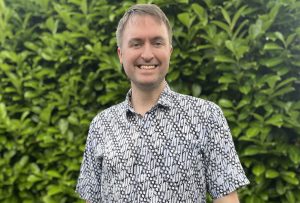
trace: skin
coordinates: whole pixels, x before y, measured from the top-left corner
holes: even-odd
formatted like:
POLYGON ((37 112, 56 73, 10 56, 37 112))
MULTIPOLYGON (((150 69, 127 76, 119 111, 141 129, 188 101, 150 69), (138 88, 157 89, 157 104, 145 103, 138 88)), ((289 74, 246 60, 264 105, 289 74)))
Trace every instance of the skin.
POLYGON ((239 203, 238 195, 236 191, 235 191, 231 193, 229 193, 229 194, 225 196, 214 200, 213 202, 216 203, 239 203))
POLYGON ((158 99, 160 94, 165 86, 165 77, 168 71, 170 58, 172 51, 172 47, 170 43, 167 29, 165 25, 157 19, 148 15, 136 15, 129 19, 124 30, 122 37, 121 47, 118 48, 118 54, 120 62, 123 66, 127 76, 131 82, 132 94, 132 101, 131 101, 136 112, 143 115, 154 106, 158 99))
MULTIPOLYGON (((126 25, 124 32, 123 31, 121 46, 117 50, 120 62, 123 66, 127 76, 131 82, 132 94, 132 105, 136 112, 143 115, 155 105, 159 97, 165 86, 165 77, 169 68, 169 63, 172 51, 172 47, 169 42, 169 38, 166 26, 155 18, 148 15, 136 15, 131 18, 126 25)), ((237 192, 233 192, 212 202, 216 203, 239 203, 237 192)))

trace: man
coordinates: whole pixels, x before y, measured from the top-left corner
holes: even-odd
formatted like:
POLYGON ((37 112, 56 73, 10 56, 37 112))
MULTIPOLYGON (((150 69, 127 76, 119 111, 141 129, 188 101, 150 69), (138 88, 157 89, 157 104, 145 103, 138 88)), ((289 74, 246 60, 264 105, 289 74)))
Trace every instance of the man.
POLYGON ((170 90, 165 80, 172 51, 172 32, 167 17, 157 6, 141 4, 132 7, 128 10, 120 21, 117 30, 118 54, 120 61, 131 83, 131 88, 124 102, 106 109, 97 115, 91 123, 76 191, 89 203, 104 202, 143 202, 202 203, 206 201, 206 191, 210 193, 216 203, 234 203, 238 201, 236 189, 249 183, 244 173, 234 147, 230 131, 220 108, 211 102, 189 96, 176 93, 170 90))

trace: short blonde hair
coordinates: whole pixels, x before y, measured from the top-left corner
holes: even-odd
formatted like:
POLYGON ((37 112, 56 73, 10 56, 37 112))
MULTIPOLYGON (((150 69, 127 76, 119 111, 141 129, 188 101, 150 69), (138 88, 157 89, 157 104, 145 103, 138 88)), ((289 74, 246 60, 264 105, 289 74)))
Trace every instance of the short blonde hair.
POLYGON ((126 25, 129 19, 136 15, 148 15, 152 16, 156 18, 160 21, 164 23, 167 29, 170 43, 172 46, 172 29, 170 25, 169 21, 164 12, 157 6, 153 4, 137 4, 135 5, 134 5, 128 9, 120 20, 118 24, 117 30, 116 33, 117 43, 118 47, 121 47, 122 43, 122 36, 126 25))

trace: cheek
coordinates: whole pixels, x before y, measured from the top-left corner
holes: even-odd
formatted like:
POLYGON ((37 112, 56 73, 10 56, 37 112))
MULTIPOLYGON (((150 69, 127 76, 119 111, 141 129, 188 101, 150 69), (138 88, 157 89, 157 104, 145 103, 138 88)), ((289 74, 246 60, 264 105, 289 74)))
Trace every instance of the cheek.
POLYGON ((162 57, 166 58, 170 58, 171 54, 171 51, 169 49, 165 48, 166 49, 159 50, 157 53, 162 57))
POLYGON ((171 56, 168 52, 164 52, 160 54, 161 59, 162 59, 167 63, 169 63, 170 57, 171 56))
POLYGON ((131 63, 135 61, 138 57, 139 56, 138 53, 137 53, 133 51, 129 51, 125 53, 124 52, 122 59, 124 64, 125 63, 131 63))

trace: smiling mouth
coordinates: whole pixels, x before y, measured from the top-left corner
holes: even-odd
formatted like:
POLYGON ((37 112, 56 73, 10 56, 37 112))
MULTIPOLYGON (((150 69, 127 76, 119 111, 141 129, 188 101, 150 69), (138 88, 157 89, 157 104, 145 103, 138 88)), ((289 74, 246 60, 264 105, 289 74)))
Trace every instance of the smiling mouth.
POLYGON ((149 70, 154 69, 159 66, 157 65, 138 65, 137 67, 140 69, 149 70))

